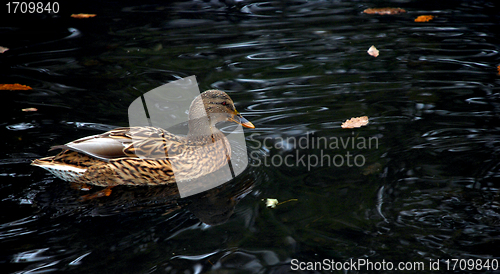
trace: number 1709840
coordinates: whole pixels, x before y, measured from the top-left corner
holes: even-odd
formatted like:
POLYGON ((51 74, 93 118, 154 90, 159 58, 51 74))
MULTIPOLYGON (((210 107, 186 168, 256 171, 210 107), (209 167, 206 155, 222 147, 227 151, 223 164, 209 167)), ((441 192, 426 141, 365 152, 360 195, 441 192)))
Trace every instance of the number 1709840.
POLYGON ((6 4, 7 8, 7 13, 12 14, 18 13, 19 14, 30 14, 39 13, 37 14, 46 13, 59 13, 59 2, 46 2, 48 3, 40 2, 9 2, 6 4))

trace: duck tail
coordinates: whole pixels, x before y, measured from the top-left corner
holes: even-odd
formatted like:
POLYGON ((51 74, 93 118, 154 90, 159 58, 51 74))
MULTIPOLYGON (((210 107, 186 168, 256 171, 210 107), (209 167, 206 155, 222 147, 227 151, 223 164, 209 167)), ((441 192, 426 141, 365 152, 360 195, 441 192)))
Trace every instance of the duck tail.
POLYGON ((53 161, 54 157, 52 156, 48 157, 34 160, 31 165, 40 167, 48 171, 58 178, 70 182, 74 182, 78 181, 88 168, 83 168, 72 165, 66 164, 53 161))

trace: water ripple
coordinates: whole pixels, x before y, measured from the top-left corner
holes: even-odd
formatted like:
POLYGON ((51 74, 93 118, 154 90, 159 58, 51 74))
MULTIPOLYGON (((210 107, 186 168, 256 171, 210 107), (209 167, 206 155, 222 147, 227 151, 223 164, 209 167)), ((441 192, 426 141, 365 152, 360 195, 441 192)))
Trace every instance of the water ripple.
MULTIPOLYGON (((292 257, 304 260, 366 258, 375 260, 422 261, 448 254, 458 258, 497 256, 500 184, 499 99, 497 20, 489 1, 449 1, 447 8, 433 3, 404 5, 408 13, 394 16, 372 16, 361 12, 369 6, 353 1, 292 1, 189 1, 172 5, 158 4, 103 3, 96 19, 80 20, 45 17, 25 29, 0 28, 9 51, 0 55, 4 79, 32 86, 33 91, 5 92, 8 114, 3 116, 4 144, 0 160, 4 214, 0 235, 8 270, 30 272, 94 272, 110 270, 117 272, 226 272, 236 271, 282 273, 289 271, 292 257), (257 128, 245 130, 247 146, 233 144, 235 167, 244 167, 248 155, 249 165, 241 175, 214 192, 222 195, 220 212, 202 199, 176 199, 171 188, 142 188, 114 187, 110 197, 80 202, 81 196, 101 190, 97 187, 89 191, 78 190, 43 171, 29 166, 30 159, 47 154, 46 148, 95 132, 113 129, 112 124, 126 124, 127 106, 141 93, 172 80, 196 74, 201 87, 227 90, 239 109, 257 128), (317 136, 344 138, 378 137, 381 145, 374 150, 329 150, 340 155, 347 152, 366 158, 366 167, 324 166, 305 168, 263 164, 265 160, 301 153, 307 157, 321 155, 319 150, 299 149, 285 137, 299 138, 313 133, 317 136), (347 119, 366 115, 370 117, 369 125, 348 131, 339 126, 347 119), (297 200, 268 210, 261 199, 297 200), (417 14, 437 14, 432 22, 414 23, 417 14), (381 50, 376 59, 366 53, 372 44, 381 50), (38 112, 22 113, 24 106, 37 106, 38 112), (215 218, 202 219, 204 213, 215 213, 215 218), (257 145, 267 139, 270 147, 257 145)), ((222 126, 226 134, 234 128, 222 126)))
POLYGON ((71 125, 76 127, 77 128, 90 129, 94 130, 107 131, 112 130, 116 128, 116 126, 104 124, 87 122, 66 122, 67 125, 71 125))
POLYGON ((253 60, 275 60, 296 57, 302 55, 298 52, 290 51, 282 51, 280 52, 268 52, 256 53, 248 55, 247 58, 253 60))
POLYGON ((31 234, 36 233, 37 233, 37 229, 33 228, 31 228, 28 224, 34 221, 38 218, 28 217, 17 221, 16 221, 4 224, 0 227, 0 239, 4 240, 14 238, 31 234))
POLYGON ((35 128, 39 125, 33 123, 24 122, 20 123, 11 125, 7 125, 6 128, 13 131, 19 131, 31 129, 35 128))

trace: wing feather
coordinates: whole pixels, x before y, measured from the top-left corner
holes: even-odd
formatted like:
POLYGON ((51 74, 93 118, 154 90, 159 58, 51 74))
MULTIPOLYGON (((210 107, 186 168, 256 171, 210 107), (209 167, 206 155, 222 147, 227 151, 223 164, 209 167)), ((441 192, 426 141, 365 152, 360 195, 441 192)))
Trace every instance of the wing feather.
POLYGON ((167 154, 171 146, 183 146, 185 142, 183 138, 174 135, 160 128, 148 127, 133 127, 129 128, 118 128, 102 134, 85 137, 68 143, 63 145, 53 146, 50 150, 59 149, 75 151, 95 158, 107 162, 112 159, 123 158, 165 159, 171 157, 176 156, 167 154))

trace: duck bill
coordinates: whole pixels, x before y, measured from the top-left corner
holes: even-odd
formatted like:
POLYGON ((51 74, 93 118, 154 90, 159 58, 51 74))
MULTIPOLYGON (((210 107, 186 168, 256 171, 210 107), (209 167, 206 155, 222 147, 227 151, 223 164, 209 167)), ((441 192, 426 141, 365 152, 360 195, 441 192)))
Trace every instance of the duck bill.
POLYGON ((240 119, 241 123, 242 126, 246 128, 254 129, 255 127, 251 122, 246 119, 242 117, 242 119, 240 119))
POLYGON ((246 128, 249 128, 254 129, 255 127, 254 125, 240 114, 238 113, 237 115, 233 116, 230 120, 241 125, 246 128))

